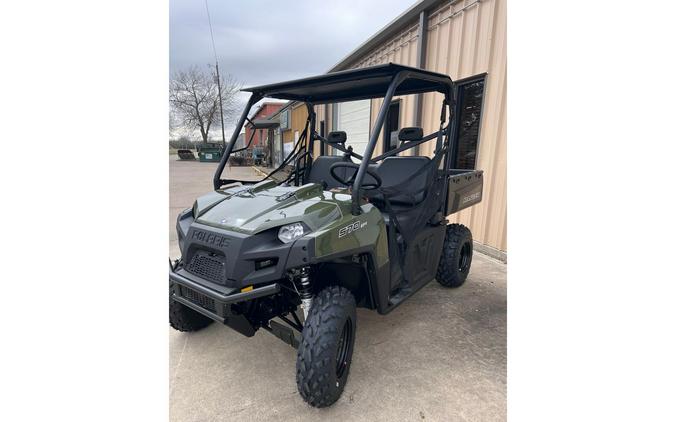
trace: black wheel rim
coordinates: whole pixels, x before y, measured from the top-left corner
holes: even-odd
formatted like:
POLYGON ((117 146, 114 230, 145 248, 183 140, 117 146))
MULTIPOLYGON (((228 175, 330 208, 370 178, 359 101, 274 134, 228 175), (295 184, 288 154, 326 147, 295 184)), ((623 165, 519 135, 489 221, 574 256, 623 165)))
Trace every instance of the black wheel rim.
POLYGON ((352 332, 352 327, 351 320, 347 319, 344 324, 341 335, 338 342, 338 347, 336 357, 336 375, 338 379, 342 378, 346 370, 348 362, 347 363, 348 356, 349 346, 351 342, 352 332))
POLYGON ((460 257, 459 264, 458 268, 461 273, 467 271, 470 264, 471 254, 471 243, 467 242, 463 244, 463 245, 460 251, 460 257))

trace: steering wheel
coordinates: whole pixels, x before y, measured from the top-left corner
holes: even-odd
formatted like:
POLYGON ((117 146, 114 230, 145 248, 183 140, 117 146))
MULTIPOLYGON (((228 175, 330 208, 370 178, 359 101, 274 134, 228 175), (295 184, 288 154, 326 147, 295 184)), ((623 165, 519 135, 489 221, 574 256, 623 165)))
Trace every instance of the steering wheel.
MULTIPOLYGON (((333 178, 342 184, 347 186, 351 188, 354 183, 360 164, 355 163, 351 162, 339 162, 331 165, 330 169, 330 173, 333 178), (353 168, 356 170, 350 178, 346 180, 336 174, 336 170, 342 167, 349 168, 353 168)), ((373 190, 378 188, 382 185, 382 181, 378 174, 366 167, 366 173, 374 179, 374 181, 368 182, 364 182, 361 186, 362 189, 367 190, 373 190)))

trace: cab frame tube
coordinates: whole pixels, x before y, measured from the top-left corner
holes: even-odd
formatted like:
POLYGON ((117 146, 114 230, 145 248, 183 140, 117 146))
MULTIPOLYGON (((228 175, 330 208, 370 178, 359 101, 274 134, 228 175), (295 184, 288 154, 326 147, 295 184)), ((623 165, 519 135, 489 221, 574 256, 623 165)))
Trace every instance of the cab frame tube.
POLYGON ((388 88, 371 134, 371 136, 364 152, 352 189, 352 215, 361 215, 360 198, 360 192, 362 183, 364 178, 380 133, 387 115, 389 107, 397 87, 399 86, 402 81, 408 77, 408 72, 399 72, 392 80, 388 88))
POLYGON ((243 112, 231 137, 230 141, 227 145, 214 175, 213 182, 214 190, 218 190, 222 185, 230 182, 230 180, 225 180, 221 179, 222 173, 236 142, 236 141, 243 126, 253 105, 264 97, 261 95, 252 94, 248 101, 244 111, 243 112))

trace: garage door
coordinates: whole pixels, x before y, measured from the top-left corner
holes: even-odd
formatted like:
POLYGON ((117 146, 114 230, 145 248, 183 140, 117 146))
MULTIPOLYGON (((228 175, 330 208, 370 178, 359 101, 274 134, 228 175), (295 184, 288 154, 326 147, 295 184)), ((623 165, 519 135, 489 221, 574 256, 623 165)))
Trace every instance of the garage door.
POLYGON ((359 101, 346 102, 337 104, 336 111, 336 130, 341 130, 346 132, 347 136, 347 146, 352 146, 354 152, 362 155, 368 142, 370 126, 370 100, 361 100, 359 101))

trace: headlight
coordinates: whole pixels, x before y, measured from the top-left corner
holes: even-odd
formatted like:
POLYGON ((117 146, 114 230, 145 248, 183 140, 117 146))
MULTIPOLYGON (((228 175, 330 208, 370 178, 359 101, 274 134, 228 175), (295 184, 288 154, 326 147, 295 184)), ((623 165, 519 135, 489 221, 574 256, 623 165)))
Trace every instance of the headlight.
POLYGON ((288 243, 304 235, 304 228, 302 223, 293 223, 280 227, 278 234, 278 238, 284 243, 288 243))

